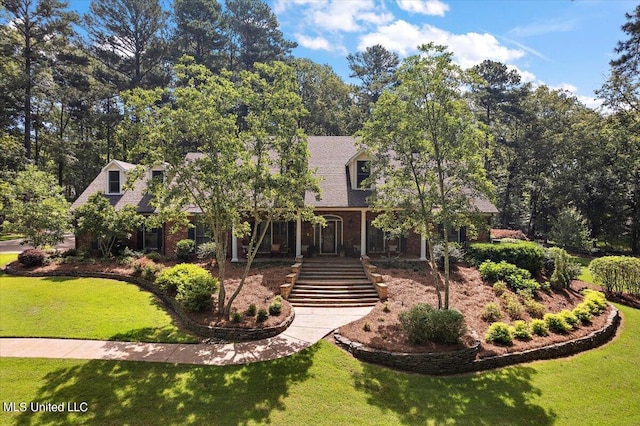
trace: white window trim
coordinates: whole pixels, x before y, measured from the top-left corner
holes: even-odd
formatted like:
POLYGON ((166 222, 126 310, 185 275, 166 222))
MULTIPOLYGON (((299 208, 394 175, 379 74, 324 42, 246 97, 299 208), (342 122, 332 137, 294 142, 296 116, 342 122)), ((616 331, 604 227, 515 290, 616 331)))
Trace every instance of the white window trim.
POLYGON ((107 174, 106 179, 106 183, 105 194, 110 195, 122 195, 123 193, 122 189, 123 185, 124 177, 124 173, 120 170, 115 170, 111 169, 106 171, 107 174), (119 191, 117 192, 111 192, 110 189, 110 176, 111 172, 117 172, 119 177, 119 191))

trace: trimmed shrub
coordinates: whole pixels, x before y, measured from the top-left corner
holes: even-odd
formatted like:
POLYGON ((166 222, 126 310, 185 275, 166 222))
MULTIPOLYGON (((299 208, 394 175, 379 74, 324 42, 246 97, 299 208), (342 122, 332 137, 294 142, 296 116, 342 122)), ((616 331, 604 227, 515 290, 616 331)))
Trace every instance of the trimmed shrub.
MULTIPOLYGON (((456 243, 450 242, 448 246, 449 252, 449 261, 450 265, 454 265, 458 264, 464 260, 465 256, 465 252, 460 245, 456 243)), ((434 245, 433 250, 434 259, 441 270, 444 270, 444 243, 438 243, 434 245)))
POLYGON ((240 323, 242 319, 242 315, 238 312, 234 312, 232 315, 232 322, 235 323, 240 323))
POLYGON ((606 291, 612 293, 628 293, 636 296, 640 296, 640 258, 625 256, 608 256, 595 259, 590 263, 589 268, 596 282, 602 284, 606 291))
POLYGON ((259 323, 261 323, 265 322, 268 318, 269 315, 266 309, 262 308, 258 310, 257 315, 256 321, 259 323))
POLYGON ((145 254, 145 257, 150 260, 154 262, 158 262, 161 258, 161 256, 158 252, 154 251, 152 251, 150 252, 145 254))
POLYGON ((571 325, 567 324, 563 317, 559 314, 548 313, 544 315, 543 319, 549 330, 560 334, 564 334, 571 330, 571 325))
POLYGON ((497 303, 493 302, 488 302, 484 307, 482 312, 481 317, 484 321, 492 323, 497 321, 503 317, 500 307, 497 303))
POLYGON ((407 334, 410 341, 415 344, 419 344, 429 341, 436 343, 446 343, 450 344, 457 343, 462 335, 466 332, 466 328, 463 315, 459 312, 455 310, 436 310, 431 306, 427 304, 416 304, 410 310, 400 313, 399 318, 403 328, 407 334))
POLYGON ((521 319, 524 314, 525 310, 524 306, 520 303, 516 296, 509 293, 505 293, 501 296, 504 306, 505 310, 511 319, 521 319))
POLYGON ((577 278, 576 272, 576 268, 571 266, 573 263, 570 256, 564 249, 553 247, 548 250, 549 255, 553 260, 553 272, 550 279, 550 287, 557 290, 569 288, 572 280, 577 278))
POLYGON ((532 339, 531 331, 530 331, 529 327, 525 321, 521 320, 516 320, 511 328, 511 332, 514 337, 519 340, 527 341, 532 339))
POLYGON ((253 302, 245 312, 245 315, 249 317, 252 317, 256 315, 257 313, 257 307, 253 302))
POLYGON ((188 260, 193 252, 195 248, 195 241, 191 239, 181 239, 176 244, 175 253, 177 258, 181 260, 188 260))
POLYGON ((501 322, 495 322, 490 326, 485 335, 485 341, 501 345, 511 345, 513 340, 513 336, 510 329, 509 325, 505 323, 501 322))
POLYGON ((533 319, 530 324, 530 328, 532 333, 539 336, 547 336, 549 333, 549 329, 545 321, 541 319, 533 319))
POLYGON ((491 229, 490 233, 491 239, 510 239, 528 241, 528 239, 524 233, 520 230, 500 229, 491 229))
POLYGON ((213 259, 215 256, 216 246, 216 242, 205 242, 207 243, 200 244, 197 249, 197 258, 200 260, 213 259))
POLYGON ((546 312, 546 308, 543 304, 532 299, 524 299, 524 305, 525 309, 529 314, 533 318, 542 319, 546 312))
POLYGON ((184 282, 200 277, 210 278, 211 276, 209 272, 200 266, 188 263, 181 263, 162 271, 156 280, 156 284, 165 292, 169 293, 177 290, 179 285, 184 282))
POLYGON ((581 323, 586 325, 591 323, 593 319, 593 315, 588 305, 584 302, 579 304, 574 308, 573 313, 575 316, 581 323))
POLYGON ((561 311, 558 315, 560 315, 563 319, 571 328, 572 329, 574 329, 578 327, 580 323, 580 321, 575 315, 572 311, 566 309, 561 311))
POLYGON ((496 296, 501 296, 507 289, 507 284, 503 281, 499 280, 493 284, 493 289, 496 296))
POLYGON ((45 263, 46 255, 45 251, 35 248, 25 250, 18 255, 18 262, 26 267, 34 267, 41 266, 45 263))
POLYGON ((282 297, 280 296, 275 296, 274 300, 272 302, 269 306, 268 311, 269 309, 269 314, 273 316, 277 316, 281 314, 282 308, 282 297))
POLYGON ((485 280, 490 282, 503 281, 514 291, 517 291, 521 289, 529 289, 532 294, 536 294, 541 285, 531 278, 530 272, 517 266, 504 261, 497 263, 490 260, 487 260, 480 265, 479 270, 481 277, 485 280))
POLYGON ((500 243, 496 244, 488 243, 474 243, 469 246, 467 253, 472 263, 477 265, 487 260, 498 262, 504 261, 510 263, 527 270, 532 274, 537 274, 542 270, 546 256, 543 248, 538 244, 534 242, 520 242, 518 243, 500 243))
POLYGON ((178 285, 176 299, 184 308, 190 311, 199 311, 210 308, 212 304, 212 293, 218 288, 218 280, 207 273, 207 276, 197 274, 189 277, 178 285))
POLYGON ((583 292, 584 297, 584 301, 581 303, 585 303, 588 307, 593 315, 598 315, 602 313, 606 309, 607 305, 606 299, 603 293, 594 290, 586 289, 583 292))

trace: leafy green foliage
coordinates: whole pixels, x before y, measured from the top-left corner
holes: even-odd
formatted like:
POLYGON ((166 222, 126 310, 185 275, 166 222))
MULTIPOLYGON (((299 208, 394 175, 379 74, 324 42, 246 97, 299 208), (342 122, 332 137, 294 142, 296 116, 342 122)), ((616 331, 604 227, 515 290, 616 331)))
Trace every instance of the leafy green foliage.
POLYGON ((487 260, 498 262, 504 261, 510 263, 527 270, 532 274, 537 274, 542 270, 545 259, 545 251, 540 245, 534 242, 523 242, 514 243, 500 243, 496 244, 488 243, 471 243, 467 251, 467 254, 475 264, 480 264, 487 260))
POLYGON ((507 289, 507 285, 504 281, 498 280, 500 281, 496 281, 493 285, 493 289, 496 296, 501 296, 507 289))
POLYGON ((257 313, 256 321, 259 323, 261 323, 265 322, 268 318, 269 315, 266 309, 262 308, 260 308, 257 313))
MULTIPOLYGON (((448 257, 450 265, 458 264, 464 260, 465 256, 465 251, 459 244, 455 243, 451 243, 449 246, 449 255, 448 257)), ((433 248, 433 256, 438 267, 442 270, 444 270, 445 259, 444 252, 444 243, 436 243, 433 248)))
POLYGON ((176 300, 186 309, 190 311, 200 311, 212 307, 212 293, 217 290, 218 285, 218 281, 207 272, 206 275, 199 273, 194 274, 187 277, 180 282, 177 287, 176 300))
POLYGON ((411 342, 415 344, 420 344, 429 341, 437 343, 446 343, 450 344, 457 343, 462 335, 466 332, 466 328, 463 315, 459 312, 455 310, 436 310, 432 306, 425 304, 416 304, 409 310, 400 313, 399 318, 403 328, 411 342))
POLYGON ((576 266, 569 255, 564 249, 553 247, 548 250, 551 257, 552 257, 554 266, 553 273, 550 279, 550 284, 553 289, 562 289, 569 288, 572 280, 577 278, 577 273, 579 273, 580 268, 576 266))
POLYGON ((197 265, 189 263, 182 263, 166 269, 161 272, 155 281, 162 291, 170 293, 175 292, 180 284, 199 277, 210 277, 209 272, 203 268, 197 265))
POLYGON ((525 321, 521 320, 515 320, 511 328, 511 332, 514 337, 519 340, 527 341, 532 339, 532 335, 529 326, 525 321))
POLYGON ((144 221, 144 217, 137 213, 136 207, 132 205, 126 205, 119 210, 116 210, 102 192, 97 192, 89 197, 88 202, 76 209, 77 224, 77 228, 80 233, 85 233, 90 235, 97 241, 99 249, 103 257, 108 257, 111 253, 112 249, 117 241, 121 239, 127 239, 131 237, 132 233, 142 225, 144 221))
POLYGON ((588 289, 583 290, 584 299, 584 303, 588 306, 592 314, 597 315, 601 314, 606 309, 607 305, 606 297, 603 293, 588 289))
POLYGON ((565 320, 563 316, 559 314, 548 313, 544 315, 543 320, 547 326, 550 331, 561 334, 564 334, 571 330, 572 328, 565 320))
POLYGON ((575 317, 583 324, 590 324, 593 319, 593 315, 590 308, 588 304, 584 303, 580 303, 572 311, 575 317))
POLYGON ((484 337, 485 341, 500 345, 511 345, 513 341, 513 336, 510 328, 508 324, 501 322, 496 322, 491 324, 486 333, 484 337))
POLYGON ((567 207, 560 211, 553 222, 549 237, 557 244, 561 246, 584 252, 590 252, 592 244, 590 237, 590 231, 586 220, 578 210, 574 207, 567 207))
POLYGON ((40 170, 35 166, 29 165, 25 170, 18 172, 11 186, 7 197, 8 201, 5 211, 6 221, 3 225, 4 231, 16 232, 24 235, 25 242, 36 247, 52 246, 64 240, 64 234, 71 229, 71 222, 70 205, 62 194, 62 189, 57 184, 53 176, 40 170))
POLYGON ((575 314, 571 311, 567 309, 563 309, 559 314, 565 322, 569 325, 571 329, 573 329, 577 328, 580 323, 580 321, 575 314))
POLYGON ((246 316, 252 317, 256 316, 257 312, 257 307, 256 305, 252 303, 247 309, 245 313, 246 316))
POLYGON ((505 310, 509 316, 513 319, 521 319, 524 314, 525 310, 524 306, 521 304, 516 296, 512 294, 507 292, 502 295, 501 298, 505 310))
POLYGON ((549 328, 545 320, 541 319, 533 319, 530 323, 530 328, 532 333, 539 336, 547 336, 549 333, 549 328))
POLYGON ((606 291, 614 293, 628 293, 633 295, 640 296, 640 258, 625 256, 608 256, 595 259, 589 264, 589 269, 597 283, 602 284, 606 291))
POLYGON ((268 309, 270 315, 273 316, 277 316, 281 314, 282 308, 282 297, 280 296, 276 296, 269 306, 268 309))
POLYGON ((479 269, 481 277, 489 282, 504 281, 514 292, 523 289, 530 290, 533 295, 540 289, 540 284, 531 278, 531 274, 526 270, 504 261, 498 263, 488 260, 480 265, 479 269))
POLYGON ((484 307, 482 312, 481 317, 484 321, 490 322, 494 322, 502 318, 502 313, 499 305, 495 302, 488 302, 484 307))
POLYGON ((201 260, 205 260, 210 259, 208 260, 215 258, 216 250, 216 242, 206 242, 199 245, 197 249, 197 258, 201 260))
POLYGON ((526 298, 523 303, 526 311, 528 312, 531 317, 539 319, 543 318, 544 314, 546 313, 546 309, 545 305, 531 298, 526 298))
POLYGON ((177 258, 181 260, 188 260, 195 248, 195 241, 191 239, 182 239, 177 242, 175 252, 177 258))

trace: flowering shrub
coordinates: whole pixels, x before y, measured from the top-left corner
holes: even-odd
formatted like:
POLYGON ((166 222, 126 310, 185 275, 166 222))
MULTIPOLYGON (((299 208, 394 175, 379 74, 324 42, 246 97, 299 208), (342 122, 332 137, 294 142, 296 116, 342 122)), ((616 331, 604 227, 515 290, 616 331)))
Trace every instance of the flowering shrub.
POLYGON ((500 229, 491 229, 490 235, 492 239, 502 239, 507 238, 521 240, 528 241, 528 239, 524 233, 520 230, 500 229))

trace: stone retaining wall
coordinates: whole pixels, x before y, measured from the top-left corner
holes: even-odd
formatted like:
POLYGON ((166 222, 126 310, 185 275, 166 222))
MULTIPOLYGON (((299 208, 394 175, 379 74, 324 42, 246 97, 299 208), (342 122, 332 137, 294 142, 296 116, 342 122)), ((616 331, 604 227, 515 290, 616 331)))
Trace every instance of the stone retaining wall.
POLYGON ((5 268, 6 273, 13 275, 32 277, 47 277, 52 276, 75 277, 98 278, 112 279, 126 282, 134 284, 156 295, 164 304, 169 309, 177 316, 188 330, 201 337, 210 337, 232 341, 247 341, 258 340, 273 337, 281 333, 288 328, 293 321, 295 315, 292 308, 291 313, 281 324, 276 326, 251 329, 236 328, 230 327, 216 327, 208 326, 194 322, 174 299, 161 292, 157 286, 150 282, 139 277, 126 276, 113 273, 97 272, 71 271, 56 271, 44 273, 17 270, 7 265, 5 268))
POLYGON ((475 336, 475 343, 470 347, 455 351, 428 353, 396 353, 370 348, 357 342, 353 342, 338 334, 334 334, 337 344, 354 355, 358 359, 368 362, 379 364, 406 371, 432 375, 447 375, 492 369, 537 360, 563 357, 598 347, 613 338, 620 323, 620 316, 618 310, 612 306, 612 310, 608 317, 606 325, 601 329, 595 331, 584 337, 539 348, 478 359, 481 341, 475 336))

